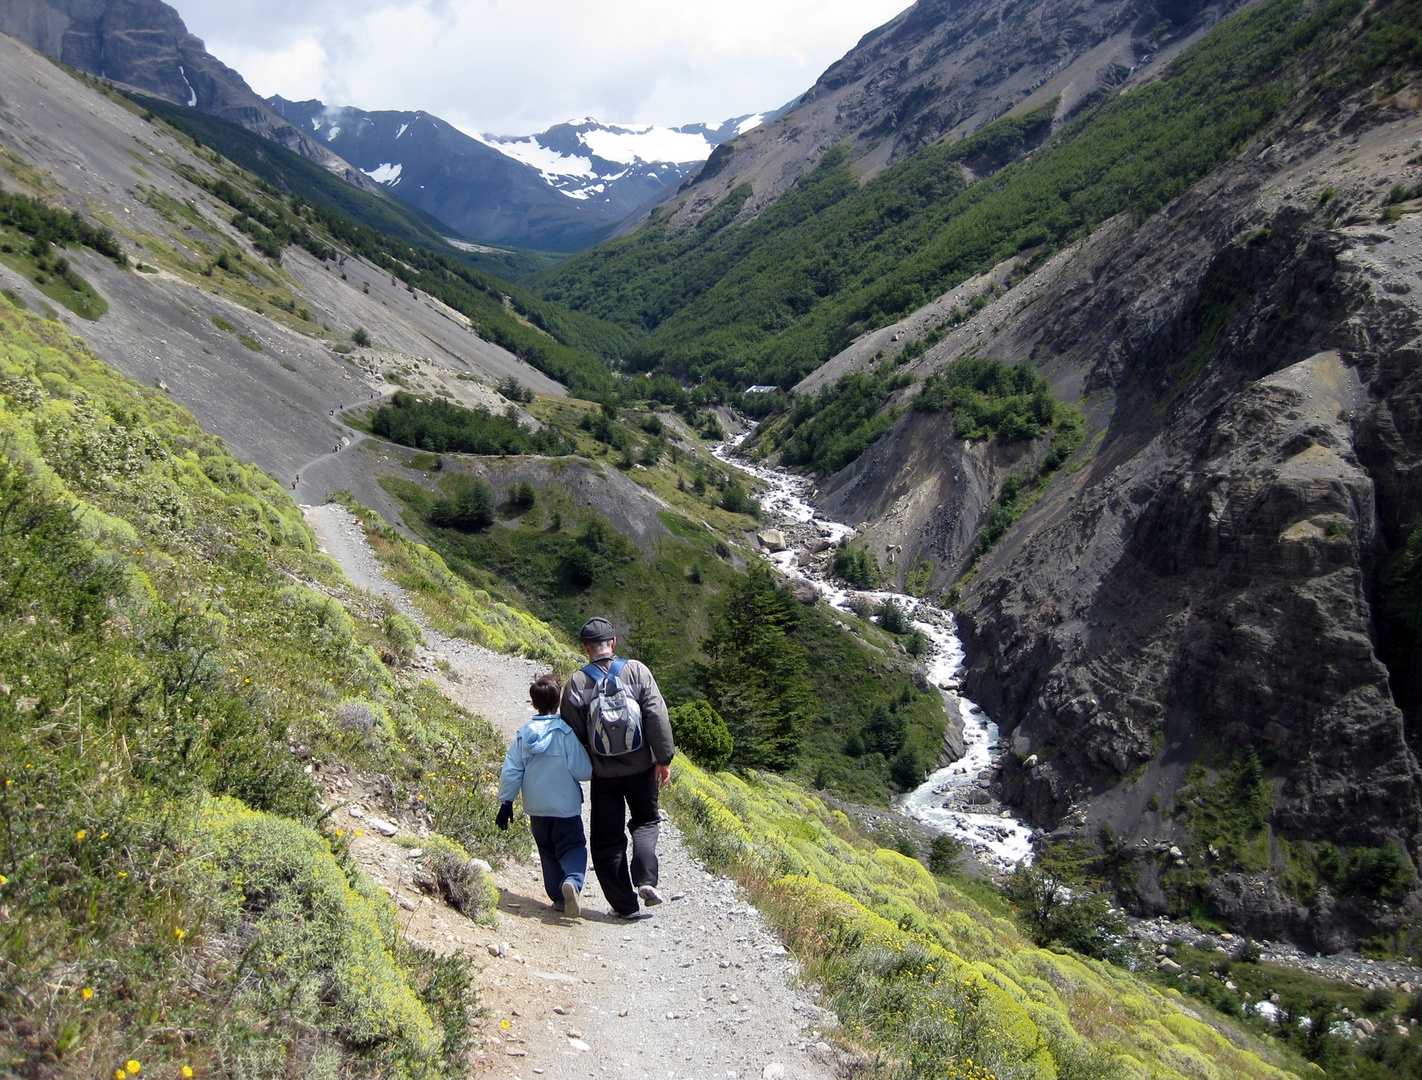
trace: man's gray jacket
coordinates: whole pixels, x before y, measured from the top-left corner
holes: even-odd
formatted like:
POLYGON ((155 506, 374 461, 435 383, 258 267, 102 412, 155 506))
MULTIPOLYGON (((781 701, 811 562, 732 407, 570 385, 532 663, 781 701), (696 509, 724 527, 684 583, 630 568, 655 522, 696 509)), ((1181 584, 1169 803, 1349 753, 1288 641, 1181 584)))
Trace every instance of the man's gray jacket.
MULTIPOLYGON (((595 692, 593 679, 581 668, 569 678, 564 688, 560 710, 562 718, 589 750, 595 779, 628 776, 646 771, 656 764, 669 765, 676 753, 668 710, 654 677, 646 665, 636 659, 628 659, 619 676, 620 680, 637 699, 642 711, 644 743, 639 750, 617 757, 607 757, 591 752, 587 720, 587 707, 595 692)), ((614 657, 607 656, 591 661, 606 672, 614 657)))

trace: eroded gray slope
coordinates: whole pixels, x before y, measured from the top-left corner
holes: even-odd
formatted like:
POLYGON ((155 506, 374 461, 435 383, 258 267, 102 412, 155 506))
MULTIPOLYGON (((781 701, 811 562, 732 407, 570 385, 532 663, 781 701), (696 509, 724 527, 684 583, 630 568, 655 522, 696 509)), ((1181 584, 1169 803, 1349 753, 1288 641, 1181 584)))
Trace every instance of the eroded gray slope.
MULTIPOLYGON (((467 319, 428 295, 391 284, 390 275, 356 258, 322 263, 295 247, 284 249, 279 269, 253 250, 246 236, 228 224, 232 211, 174 173, 178 165, 211 173, 214 167, 160 123, 151 123, 77 81, 13 38, 0 37, 0 147, 18 167, 43 176, 48 197, 114 229, 124 238, 133 261, 150 260, 146 272, 120 268, 90 252, 71 249, 65 254, 108 301, 108 312, 92 323, 61 309, 59 316, 105 360, 128 376, 167 389, 238 453, 283 479, 349 433, 331 418, 330 410, 394 390, 393 374, 410 387, 436 389, 463 402, 505 408, 490 386, 510 375, 540 393, 563 394, 562 386, 471 332, 467 319), (239 278, 201 274, 223 247, 243 251, 239 278), (312 316, 306 320, 277 307, 277 284, 312 316), (366 329, 374 345, 341 354, 356 327, 366 329)), ((0 265, 2 282, 38 311, 50 303, 24 275, 0 265)))
MULTIPOLYGON (((1005 777, 1009 796, 1040 823, 1090 838, 1103 819, 1128 840, 1187 840, 1188 817, 1166 812, 1191 761, 1227 761, 1236 749, 1252 745, 1276 774, 1271 822, 1280 838, 1372 847, 1395 842, 1416 862, 1422 823, 1422 777, 1416 761, 1417 704, 1404 665, 1417 663, 1384 573, 1415 527, 1422 507, 1422 302, 1422 224, 1414 201, 1396 221, 1380 221, 1391 188, 1422 183, 1415 95, 1332 103, 1300 116, 1139 227, 1118 221, 1024 280, 909 367, 919 374, 969 353, 1039 364, 1067 399, 1080 395, 1094 426, 1084 467, 1059 476, 963 586, 960 620, 971 658, 965 688, 997 717, 1018 753, 1005 777)), ((925 556, 945 587, 963 567, 963 523, 982 513, 1009 465, 954 446, 950 417, 909 417, 850 471, 825 483, 826 498, 864 511, 881 561, 895 544, 897 575, 925 556), (942 498, 956 486, 973 497, 942 498)), ((1283 892, 1270 874, 1207 863, 1210 903, 1252 934, 1291 934, 1333 949, 1385 928, 1394 916, 1323 889, 1309 905, 1283 892)), ((1170 859, 1139 862, 1131 887, 1143 912, 1165 909, 1170 859)), ((1275 844, 1272 871, 1284 870, 1284 848, 1275 844)))

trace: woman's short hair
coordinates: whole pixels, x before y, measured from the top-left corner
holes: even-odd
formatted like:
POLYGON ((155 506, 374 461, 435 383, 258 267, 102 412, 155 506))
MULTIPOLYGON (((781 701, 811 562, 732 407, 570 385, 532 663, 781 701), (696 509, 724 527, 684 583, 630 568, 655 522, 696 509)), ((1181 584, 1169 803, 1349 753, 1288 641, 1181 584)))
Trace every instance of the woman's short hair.
POLYGON ((551 672, 537 677, 529 688, 530 698, 535 708, 539 710, 540 714, 551 714, 557 712, 561 697, 561 686, 556 675, 551 672))

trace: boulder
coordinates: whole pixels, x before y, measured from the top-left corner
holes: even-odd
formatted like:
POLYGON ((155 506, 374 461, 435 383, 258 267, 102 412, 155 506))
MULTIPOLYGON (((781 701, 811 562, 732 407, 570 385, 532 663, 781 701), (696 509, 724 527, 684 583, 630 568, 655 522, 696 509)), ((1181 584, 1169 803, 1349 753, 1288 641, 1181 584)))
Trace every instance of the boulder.
POLYGON ((787 545, 784 534, 780 529, 767 528, 757 531, 756 536, 760 544, 767 550, 773 553, 784 551, 787 545))

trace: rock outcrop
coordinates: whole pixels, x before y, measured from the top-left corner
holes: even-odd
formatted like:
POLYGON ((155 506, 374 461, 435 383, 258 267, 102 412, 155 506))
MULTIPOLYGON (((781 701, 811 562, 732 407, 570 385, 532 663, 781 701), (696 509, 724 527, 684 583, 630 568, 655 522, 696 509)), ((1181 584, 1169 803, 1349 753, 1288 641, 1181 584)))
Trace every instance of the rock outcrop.
MULTIPOLYGON (((1422 866, 1422 774, 1415 753, 1421 721, 1416 587, 1400 579, 1422 512, 1422 306, 1422 214, 1385 212, 1388 191, 1422 182, 1416 97, 1400 97, 1326 102, 1280 126, 1273 144, 1256 146, 1137 228, 1113 222, 1026 279, 908 367, 920 375, 971 351, 1040 365, 1062 397, 1081 400, 1094 429, 1076 467, 1062 471, 963 586, 959 622, 969 657, 964 691, 989 709, 1013 747, 1003 779, 1005 796, 1037 824, 1094 839, 1102 821, 1126 842, 1185 843, 1189 810, 1174 821, 1145 805, 1149 795, 1167 810, 1192 764, 1224 769, 1237 751, 1252 746, 1273 778, 1269 824, 1275 840, 1377 849, 1391 844, 1422 866)), ((825 484, 826 504, 863 512, 869 532, 910 551, 942 551, 933 581, 944 588, 1002 472, 974 464, 986 448, 952 450, 927 434, 934 418, 909 414, 853 467, 825 484)), ((1394 925, 1400 916, 1361 900, 1283 891, 1288 846, 1274 842, 1268 870, 1247 874, 1209 865, 1202 899, 1246 931, 1337 948, 1394 925)), ((1134 900, 1144 912, 1163 911, 1172 901, 1166 864, 1142 875, 1134 900)))
POLYGON ((83 72, 237 123, 314 161, 352 183, 367 190, 377 190, 376 183, 272 111, 239 74, 208 53, 203 42, 188 31, 177 11, 160 0, 0 0, 0 30, 83 72))

